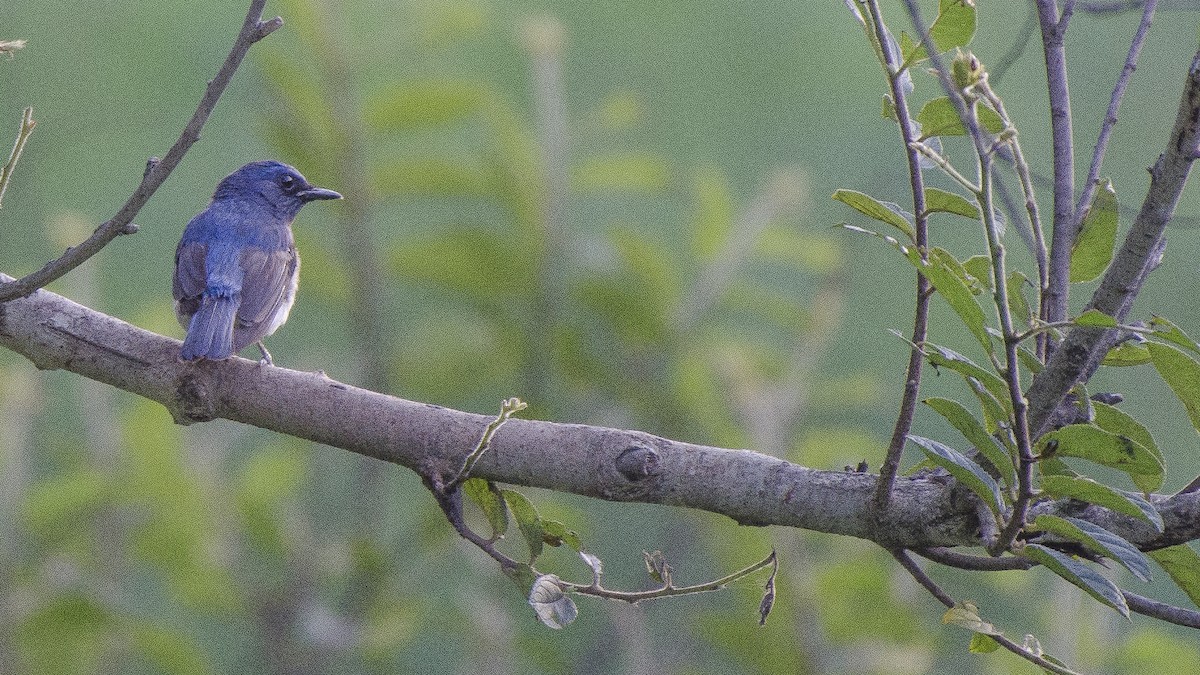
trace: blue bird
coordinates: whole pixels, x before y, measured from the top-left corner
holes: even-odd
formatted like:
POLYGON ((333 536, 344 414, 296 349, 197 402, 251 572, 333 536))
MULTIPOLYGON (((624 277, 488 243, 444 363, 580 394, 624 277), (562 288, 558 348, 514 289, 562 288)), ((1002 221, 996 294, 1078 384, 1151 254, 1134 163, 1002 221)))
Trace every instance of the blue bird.
POLYGON ((294 167, 275 161, 258 161, 243 166, 219 182, 209 206, 189 222, 177 247, 173 288, 176 316, 187 332, 179 357, 186 361, 227 358, 256 342, 267 366, 274 363, 262 340, 285 323, 295 299, 298 282, 299 259, 290 225, 304 205, 311 201, 343 198, 338 192, 312 186, 294 167))

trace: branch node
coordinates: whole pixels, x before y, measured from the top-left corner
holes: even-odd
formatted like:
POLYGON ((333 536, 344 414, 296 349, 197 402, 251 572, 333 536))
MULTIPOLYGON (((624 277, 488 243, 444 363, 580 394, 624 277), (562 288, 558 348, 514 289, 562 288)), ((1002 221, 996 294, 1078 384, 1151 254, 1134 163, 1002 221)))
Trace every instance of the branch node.
POLYGON ((256 27, 256 32, 252 39, 254 43, 264 38, 276 30, 283 26, 284 22, 280 16, 276 16, 268 21, 260 21, 256 27))
POLYGON ((614 462, 617 469, 627 480, 634 482, 640 481, 658 474, 660 466, 660 457, 657 451, 647 446, 638 444, 628 448, 619 455, 614 462))

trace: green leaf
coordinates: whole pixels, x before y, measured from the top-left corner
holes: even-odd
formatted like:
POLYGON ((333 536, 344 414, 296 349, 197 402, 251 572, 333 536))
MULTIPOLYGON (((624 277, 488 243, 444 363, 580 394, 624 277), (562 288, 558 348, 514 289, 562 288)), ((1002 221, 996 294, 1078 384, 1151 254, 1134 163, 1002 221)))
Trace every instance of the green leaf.
POLYGON ((1015 485, 1015 471, 1012 460, 1006 449, 1002 447, 998 441, 989 434, 981 423, 962 405, 955 400, 933 397, 922 401, 945 418, 954 427, 996 468, 1007 485, 1015 485))
POLYGON ((1154 332, 1155 336, 1182 347, 1190 351, 1200 354, 1200 346, 1175 324, 1165 318, 1157 316, 1153 316, 1149 323, 1154 332))
POLYGON ((958 194, 929 186, 925 191, 926 209, 927 213, 947 213, 959 215, 974 220, 979 220, 981 216, 978 207, 972 202, 958 194))
POLYGON ((506 533, 508 526, 508 510, 505 504, 504 496, 494 483, 481 478, 468 478, 463 484, 462 488, 465 495, 479 507, 487 519, 492 529, 490 539, 495 540, 500 538, 506 533))
POLYGON ((1034 313, 1024 294, 1025 289, 1032 285, 1026 276, 1020 272, 1012 271, 1006 281, 1006 286, 1011 314, 1018 327, 1028 328, 1033 325, 1034 313))
POLYGON ((1097 600, 1115 609, 1125 617, 1129 618, 1129 609, 1119 589, 1110 581, 1084 563, 1065 554, 1038 544, 1029 544, 1024 547, 1023 555, 1043 565, 1064 579, 1080 588, 1097 600))
POLYGON ((1116 319, 1096 309, 1089 309, 1075 319, 1074 323, 1079 326, 1090 327, 1115 328, 1119 325, 1116 319))
POLYGON ((947 470, 957 480, 977 495, 997 516, 1002 512, 1003 500, 999 486, 992 477, 977 464, 957 451, 939 442, 910 434, 908 439, 922 448, 929 459, 937 465, 947 470))
POLYGON ((969 653, 977 653, 981 654, 994 652, 1000 647, 999 643, 989 635, 981 633, 974 633, 968 647, 969 653))
POLYGON ((1148 342, 1147 347, 1154 367, 1183 404, 1193 427, 1200 432, 1200 363, 1180 349, 1170 345, 1148 342))
MULTIPOLYGON (((1096 425, 1108 432, 1128 437, 1139 443, 1154 455, 1165 469, 1165 459, 1148 429, 1131 416, 1113 406, 1093 401, 1093 420, 1096 425)), ((1163 474, 1130 474, 1134 484, 1146 494, 1158 491, 1162 486, 1163 474)))
POLYGON ((578 610, 572 599, 564 592, 559 578, 551 574, 539 576, 534 582, 529 593, 528 602, 535 612, 539 620, 545 625, 554 629, 561 629, 574 621, 578 614, 578 610))
POLYGON ((1001 406, 1005 413, 1002 420, 1006 420, 1011 406, 1007 384, 998 376, 991 371, 980 367, 968 358, 948 348, 931 343, 924 343, 924 352, 931 365, 936 368, 943 367, 958 373, 966 378, 975 379, 991 396, 995 404, 1001 406))
POLYGON ((1149 350, 1145 345, 1134 341, 1126 341, 1109 350, 1102 361, 1102 365, 1113 367, 1124 367, 1144 365, 1151 362, 1149 350))
POLYGON ((543 552, 544 534, 541 519, 533 503, 521 493, 508 489, 502 489, 502 494, 510 509, 525 540, 529 550, 531 563, 543 552))
POLYGON ((659 155, 648 151, 613 152, 611 154, 587 158, 571 170, 571 186, 582 192, 607 192, 620 191, 646 193, 664 191, 670 184, 670 170, 666 159, 659 155))
POLYGON ((938 53, 944 53, 952 49, 967 45, 974 35, 976 28, 976 10, 973 2, 967 2, 963 0, 940 0, 938 14, 929 29, 929 37, 938 53))
POLYGON ((1069 277, 1072 283, 1091 281, 1101 275, 1111 262, 1118 224, 1118 203, 1111 181, 1110 179, 1097 191, 1093 201, 1084 216, 1071 253, 1069 277))
POLYGON ((1077 457, 1132 474, 1161 476, 1164 469, 1158 457, 1139 442, 1126 436, 1111 433, 1091 424, 1072 424, 1044 435, 1037 443, 1037 452, 1049 455, 1077 457))
POLYGON ((576 532, 567 528, 562 522, 553 520, 542 520, 543 536, 544 543, 556 547, 565 544, 578 553, 582 547, 581 539, 576 532))
POLYGON ((974 281, 974 285, 980 292, 993 290, 993 282, 992 265, 990 257, 985 255, 975 255, 962 262, 962 267, 966 272, 974 281))
POLYGON ((941 620, 943 625, 956 625, 972 631, 979 635, 998 635, 1003 634, 992 624, 985 621, 980 617, 977 606, 970 602, 959 602, 945 612, 941 620))
POLYGON ((369 125, 377 130, 393 132, 444 124, 458 120, 479 110, 490 98, 488 85, 479 81, 438 78, 395 85, 369 98, 364 107, 364 118, 369 125))
POLYGON ((915 240, 915 233, 911 215, 903 211, 898 205, 877 200, 864 193, 845 189, 839 189, 832 195, 833 199, 844 203, 865 215, 881 222, 891 225, 902 232, 911 240, 915 240))
POLYGON ((1118 490, 1084 477, 1065 475, 1043 475, 1041 481, 1041 489, 1051 496, 1057 498, 1070 498, 1101 506, 1115 512, 1147 521, 1159 532, 1163 531, 1164 524, 1161 516, 1153 505, 1139 495, 1118 490))
POLYGON ((938 293, 948 304, 988 353, 993 353, 994 346, 987 330, 985 314, 965 280, 966 274, 961 265, 951 254, 943 249, 935 248, 929 252, 927 263, 922 261, 916 248, 909 248, 907 254, 908 260, 924 274, 938 293))
MULTIPOLYGON (((949 136, 961 136, 966 134, 966 129, 957 112, 947 97, 940 97, 926 103, 916 117, 916 121, 920 124, 921 132, 919 140, 925 140, 932 137, 949 136)), ((985 106, 977 104, 977 113, 980 125, 990 133, 999 134, 1005 126, 1001 118, 996 112, 985 106)))
POLYGON ((1150 581, 1149 559, 1131 543, 1117 535, 1088 521, 1072 517, 1063 518, 1051 515, 1044 514, 1036 517, 1031 529, 1052 534, 1064 539, 1080 543, 1092 551, 1116 561, 1125 567, 1138 578, 1143 581, 1150 581))
POLYGON ((1174 582, 1190 599, 1194 605, 1200 607, 1200 557, 1187 543, 1152 551, 1148 555, 1153 559, 1165 570, 1174 582))

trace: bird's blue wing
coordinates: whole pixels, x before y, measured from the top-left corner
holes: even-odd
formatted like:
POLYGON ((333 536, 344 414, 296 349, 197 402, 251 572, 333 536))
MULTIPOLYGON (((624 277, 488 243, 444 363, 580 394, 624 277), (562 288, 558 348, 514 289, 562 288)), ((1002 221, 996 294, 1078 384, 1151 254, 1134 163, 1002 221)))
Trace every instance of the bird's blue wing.
POLYGON ((243 273, 241 303, 237 313, 234 341, 235 351, 255 342, 272 333, 286 317, 294 298, 299 259, 294 245, 283 249, 270 251, 255 247, 246 248, 241 252, 240 267, 243 273))

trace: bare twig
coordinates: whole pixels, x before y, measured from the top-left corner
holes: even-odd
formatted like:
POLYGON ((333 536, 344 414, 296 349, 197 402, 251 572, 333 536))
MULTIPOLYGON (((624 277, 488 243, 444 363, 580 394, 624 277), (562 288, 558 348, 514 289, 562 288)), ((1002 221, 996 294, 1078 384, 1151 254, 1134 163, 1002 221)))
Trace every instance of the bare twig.
POLYGON ((1117 113, 1131 76, 1135 70, 1138 57, 1146 35, 1151 24, 1158 0, 1146 0, 1141 21, 1131 42, 1124 67, 1113 88, 1108 109, 1095 146, 1088 175, 1085 181, 1082 192, 1075 207, 1076 221, 1074 229, 1078 230, 1085 213, 1095 195, 1099 180, 1100 170, 1112 131, 1117 121, 1117 113))
MULTIPOLYGON (((911 557, 906 550, 892 550, 892 555, 916 581, 948 609, 956 606, 954 599, 939 586, 911 557)), ((997 632, 988 635, 1001 646, 1014 654, 1051 672, 1069 675, 1074 672, 1057 665, 1034 653, 997 632)))
POLYGON ((89 238, 38 270, 18 280, 0 284, 0 303, 27 296, 67 273, 98 252, 119 235, 135 231, 131 226, 134 217, 168 177, 200 135, 202 129, 250 47, 283 25, 279 16, 263 22, 260 15, 267 0, 252 0, 249 10, 232 48, 219 72, 209 83, 196 110, 178 139, 161 161, 153 162, 138 186, 113 218, 101 225, 89 238))
POLYGON ((959 553, 945 548, 931 548, 912 551, 934 562, 955 568, 973 571, 1007 571, 1028 569, 1035 565, 1030 559, 1019 557, 1002 557, 980 556, 959 553))
POLYGON ((1067 316, 1070 254, 1075 239, 1073 138, 1064 37, 1068 25, 1073 2, 1068 2, 1060 19, 1056 0, 1037 0, 1038 17, 1043 43, 1043 51, 1046 68, 1051 121, 1054 177, 1053 202, 1054 211, 1049 264, 1049 287, 1043 295, 1039 315, 1042 320, 1050 322, 1063 320, 1067 316))
POLYGON ((643 591, 620 591, 604 588, 595 579, 589 584, 582 584, 560 581, 563 587, 580 594, 633 604, 645 600, 709 592, 723 589, 732 583, 769 566, 777 565, 777 555, 774 550, 766 558, 747 567, 715 580, 688 586, 675 586, 668 580, 660 587, 643 591))
POLYGON ((1130 610, 1148 616, 1179 625, 1194 628, 1200 628, 1200 612, 1170 605, 1123 590, 1123 595, 1130 610))
POLYGON ((36 124, 32 116, 32 107, 27 107, 24 111, 20 128, 8 161, 0 170, 0 205, 7 189, 15 166, 20 157, 25 145, 33 131, 36 124))
MULTIPOLYGON (((880 472, 880 477, 873 500, 874 508, 881 511, 888 508, 903 449, 908 437, 917 404, 924 356, 918 346, 926 340, 931 286, 927 278, 918 271, 916 281, 914 322, 909 357, 898 415, 880 472)), ((899 129, 904 146, 912 192, 915 235, 915 242, 922 260, 926 260, 928 245, 928 232, 924 182, 920 164, 920 153, 912 146, 916 141, 902 76, 906 71, 900 69, 899 54, 889 48, 888 37, 877 0, 867 0, 872 31, 881 48, 879 53, 890 85, 899 129)))

